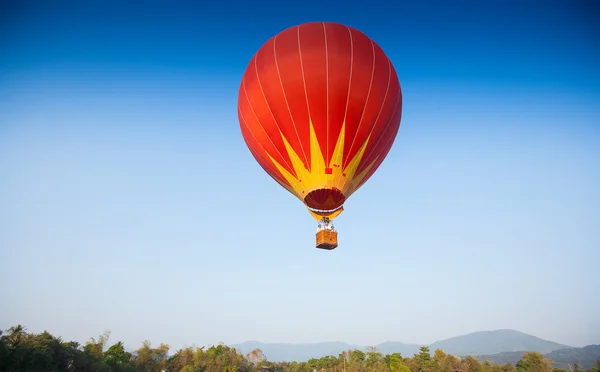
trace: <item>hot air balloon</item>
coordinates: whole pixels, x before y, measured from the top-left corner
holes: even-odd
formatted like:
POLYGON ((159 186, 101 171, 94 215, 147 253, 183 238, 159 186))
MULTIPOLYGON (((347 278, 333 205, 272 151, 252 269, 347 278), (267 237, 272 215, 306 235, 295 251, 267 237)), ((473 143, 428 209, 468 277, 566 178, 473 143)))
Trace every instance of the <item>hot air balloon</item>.
POLYGON ((310 22, 288 28, 273 36, 260 47, 249 62, 241 80, 238 99, 238 115, 242 136, 252 155, 268 175, 306 205, 309 212, 319 223, 316 247, 330 250, 337 247, 337 233, 330 224, 342 212, 344 203, 374 174, 389 152, 399 129, 402 110, 402 92, 394 66, 381 48, 370 38, 360 31, 342 24, 329 22, 310 22))

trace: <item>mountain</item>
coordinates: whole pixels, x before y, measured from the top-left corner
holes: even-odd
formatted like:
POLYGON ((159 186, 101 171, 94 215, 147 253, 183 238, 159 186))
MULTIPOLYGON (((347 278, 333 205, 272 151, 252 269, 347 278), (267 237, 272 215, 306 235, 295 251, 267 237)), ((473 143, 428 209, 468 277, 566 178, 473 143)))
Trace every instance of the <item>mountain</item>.
POLYGON ((482 362, 489 361, 492 363, 502 365, 506 364, 510 364, 515 365, 522 357, 527 351, 515 351, 513 352, 504 352, 491 355, 475 355, 476 358, 482 362))
MULTIPOLYGON (((545 357, 553 362, 553 367, 569 370, 574 364, 578 364, 580 369, 589 369, 594 366, 596 366, 596 360, 600 360, 600 345, 590 345, 580 348, 567 348, 557 350, 544 354, 545 357)), ((492 355, 477 355, 476 357, 482 362, 487 360, 496 364, 516 364, 526 351, 518 351, 516 352, 505 352, 492 355)))
POLYGON ((429 346, 431 351, 440 349, 447 353, 455 355, 471 355, 494 354, 506 352, 523 351, 537 351, 544 354, 552 351, 571 347, 569 346, 541 339, 537 337, 513 330, 503 329, 505 330, 485 331, 477 332, 465 335, 454 337, 444 340, 435 342, 429 346))
POLYGON ((400 342, 387 341, 376 346, 378 352, 385 354, 389 354, 397 352, 403 354, 401 355, 408 357, 420 352, 418 351, 422 345, 416 344, 411 344, 400 342))
POLYGON ((312 358, 318 358, 329 355, 339 355, 341 352, 353 349, 366 349, 358 345, 353 345, 341 342, 326 342, 295 344, 273 343, 263 343, 256 341, 250 341, 239 344, 229 345, 245 355, 249 352, 257 348, 261 349, 264 355, 271 361, 277 362, 282 361, 306 361, 312 358))
MULTIPOLYGON (((520 352, 519 358, 524 351, 538 351, 542 353, 546 353, 561 349, 572 348, 567 345, 541 339, 537 337, 513 330, 497 330, 495 331, 482 331, 438 341, 428 345, 432 354, 436 349, 440 349, 447 353, 455 355, 489 355, 508 352, 520 352)), ((311 358, 318 358, 329 355, 337 355, 343 351, 354 349, 366 351, 368 346, 352 345, 341 342, 327 342, 300 344, 266 343, 253 341, 240 344, 230 345, 245 354, 259 347, 268 359, 274 361, 305 361, 311 358)), ((385 354, 399 352, 404 356, 411 356, 418 352, 422 345, 389 341, 375 346, 377 350, 385 354)))
POLYGON ((569 365, 578 364, 580 369, 588 369, 597 365, 597 360, 600 360, 600 345, 589 345, 582 348, 571 348, 556 350, 546 354, 546 357, 553 361, 555 367, 562 368, 570 370, 569 365))

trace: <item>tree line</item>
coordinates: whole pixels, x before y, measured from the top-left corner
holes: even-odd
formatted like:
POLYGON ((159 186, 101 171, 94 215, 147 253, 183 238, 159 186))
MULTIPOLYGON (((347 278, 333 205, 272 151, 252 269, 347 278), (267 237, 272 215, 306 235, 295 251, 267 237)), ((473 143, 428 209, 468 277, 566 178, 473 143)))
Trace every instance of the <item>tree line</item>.
POLYGON ((377 372, 397 371, 402 372, 600 372, 600 360, 596 361, 595 367, 584 371, 575 364, 566 370, 553 367, 552 362, 537 352, 526 352, 516 364, 497 365, 488 361, 482 362, 472 356, 462 358, 447 354, 438 349, 431 353, 427 346, 421 347, 419 353, 406 357, 398 353, 384 355, 372 347, 365 351, 357 350, 344 351, 337 356, 327 356, 302 362, 269 362, 260 349, 256 349, 244 355, 234 348, 221 344, 208 347, 187 347, 176 351, 173 355, 169 355, 170 345, 164 344, 154 347, 146 341, 132 353, 128 352, 121 341, 109 345, 109 331, 97 338, 92 338, 82 345, 77 342, 63 340, 46 331, 36 334, 27 332, 23 326, 17 325, 4 332, 0 331, 0 371, 4 372, 60 372, 64 371, 101 372, 247 372, 255 371, 300 372, 362 372, 370 371, 377 372))

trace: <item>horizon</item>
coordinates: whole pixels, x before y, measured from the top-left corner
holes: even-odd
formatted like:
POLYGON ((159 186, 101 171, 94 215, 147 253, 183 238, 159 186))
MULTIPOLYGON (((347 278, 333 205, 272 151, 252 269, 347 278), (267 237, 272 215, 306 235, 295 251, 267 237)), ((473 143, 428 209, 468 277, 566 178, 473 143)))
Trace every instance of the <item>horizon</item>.
MULTIPOLYGON (((351 343, 341 340, 334 340, 303 342, 264 342, 257 340, 247 340, 242 342, 234 343, 214 342, 216 343, 199 344, 193 343, 189 345, 184 345, 179 348, 170 347, 169 352, 170 355, 183 348, 190 347, 196 347, 200 348, 205 347, 217 346, 221 344, 236 348, 247 344, 274 345, 287 345, 291 346, 298 345, 338 344, 343 344, 351 348, 361 348, 378 347, 387 343, 392 343, 418 347, 427 346, 428 348, 437 343, 482 333, 488 333, 509 332, 531 337, 547 342, 551 342, 565 347, 564 349, 575 349, 590 346, 600 346, 600 343, 594 344, 595 343, 578 346, 571 345, 555 340, 544 339, 534 335, 526 333, 513 329, 494 329, 492 330, 483 330, 457 335, 427 343, 416 343, 404 340, 387 340, 371 344, 363 344, 351 343)), ((105 348, 120 341, 112 339, 110 330, 104 330, 109 333, 108 342, 105 348)), ((124 343, 125 350, 131 351, 135 351, 137 347, 124 343)), ((153 348, 159 346, 158 344, 152 344, 153 348)), ((24 332, 30 332, 26 326, 24 332)), ((517 350, 513 352, 526 351, 524 350, 517 350)), ((434 349, 430 349, 430 352, 434 352, 434 349)), ((82 346, 85 342, 80 342, 82 346)), ((97 337, 92 335, 88 340, 92 337, 97 337)), ((54 336, 60 337, 59 334, 54 336)))
POLYGON ((510 329, 575 347, 600 343, 600 304, 596 271, 600 256, 600 50, 599 3, 594 1, 500 2, 465 1, 455 5, 436 0, 416 3, 350 2, 340 4, 309 1, 297 7, 278 2, 191 4, 186 2, 133 4, 108 1, 56 1, 50 5, 36 0, 3 2, 0 75, 0 258, 3 264, 0 317, 1 330, 20 323, 32 332, 47 331, 80 342, 111 329, 111 339, 130 345, 164 342, 177 349, 186 344, 238 344, 250 339, 296 343, 344 339, 348 344, 369 345, 396 338, 422 344, 488 329, 510 329), (316 223, 302 203, 270 178, 255 160, 243 140, 237 114, 237 101, 242 75, 255 52, 271 37, 291 26, 313 21, 342 23, 363 32, 382 48, 396 69, 403 96, 401 126, 389 154, 372 177, 344 205, 344 212, 334 220, 340 246, 331 252, 314 248, 316 223))
MULTIPOLYGON (((222 344, 232 347, 240 346, 253 343, 265 345, 312 345, 332 343, 344 344, 350 347, 360 347, 364 348, 372 346, 376 347, 388 343, 396 343, 408 346, 430 346, 436 343, 459 338, 476 334, 487 333, 510 332, 532 337, 536 338, 543 341, 551 342, 565 346, 565 348, 582 348, 588 346, 600 345, 600 342, 582 345, 573 345, 567 344, 558 340, 545 339, 538 336, 514 329, 502 329, 482 330, 456 335, 426 343, 418 343, 406 340, 395 340, 391 339, 369 344, 364 344, 348 342, 343 340, 328 340, 318 341, 296 342, 275 341, 265 342, 258 340, 249 340, 232 343, 227 343, 222 341, 211 343, 197 344, 199 343, 186 344, 176 348, 171 347, 168 353, 173 353, 183 348, 190 347, 206 347, 215 346, 222 344)), ((107 329, 103 333, 109 332, 108 345, 112 345, 121 340, 113 339, 111 330, 107 329)), ((124 343, 124 347, 130 351, 136 350, 136 346, 124 343)), ((88 340, 97 335, 93 335, 84 340, 76 340, 82 345, 88 340)), ((32 332, 24 324, 25 332, 32 332)), ((159 344, 151 344, 155 347, 159 344)), ((2 331, 6 331, 4 328, 2 331)))
MULTIPOLYGON (((492 330, 483 330, 457 335, 427 343, 415 343, 410 341, 402 340, 387 340, 383 341, 373 344, 373 345, 377 346, 388 342, 395 343, 402 343, 408 345, 426 346, 434 344, 437 342, 444 341, 450 339, 466 336, 478 333, 491 333, 504 331, 508 331, 517 332, 522 334, 539 338, 538 336, 526 333, 513 329, 496 329, 492 330)), ((264 344, 306 344, 329 343, 342 343, 350 345, 363 346, 370 346, 365 344, 365 345, 350 343, 341 340, 319 341, 300 343, 274 342, 263 342, 256 340, 248 340, 243 342, 232 344, 237 345, 246 343, 250 343, 254 342, 264 344)), ((576 348, 578 347, 589 346, 587 345, 577 346, 569 345, 559 341, 543 339, 543 340, 553 342, 567 346, 576 348)))

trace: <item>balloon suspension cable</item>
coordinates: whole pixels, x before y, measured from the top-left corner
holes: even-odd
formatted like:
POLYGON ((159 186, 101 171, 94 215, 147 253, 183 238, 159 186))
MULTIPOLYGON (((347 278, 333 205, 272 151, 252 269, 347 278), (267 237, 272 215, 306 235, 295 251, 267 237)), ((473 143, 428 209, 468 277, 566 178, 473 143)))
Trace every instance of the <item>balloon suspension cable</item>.
POLYGON ((318 230, 328 230, 335 231, 334 227, 332 223, 329 218, 330 217, 323 217, 319 222, 318 226, 318 230))

